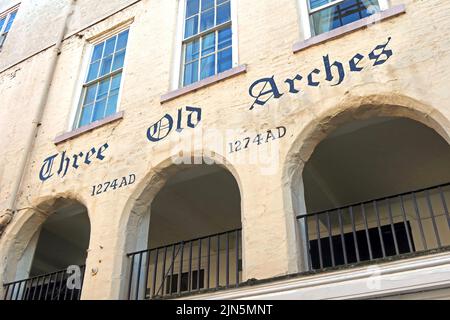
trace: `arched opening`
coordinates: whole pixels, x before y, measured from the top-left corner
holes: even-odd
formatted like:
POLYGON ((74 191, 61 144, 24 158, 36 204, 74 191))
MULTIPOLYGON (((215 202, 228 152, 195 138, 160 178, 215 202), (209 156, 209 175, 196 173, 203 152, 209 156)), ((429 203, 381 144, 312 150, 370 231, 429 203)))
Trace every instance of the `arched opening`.
POLYGON ((213 288, 235 286, 241 281, 241 259, 242 253, 240 199, 239 187, 233 175, 222 166, 201 164, 199 165, 183 165, 169 168, 170 174, 164 178, 164 184, 148 204, 148 211, 141 220, 137 240, 138 248, 145 247, 149 249, 130 254, 131 270, 128 294, 128 299, 144 299, 185 294, 213 288))
POLYGON ((450 148, 447 142, 432 129, 419 122, 403 117, 374 117, 363 120, 352 120, 340 125, 318 144, 304 167, 302 175, 306 209, 306 214, 297 218, 306 237, 308 268, 318 270, 380 259, 389 259, 403 255, 440 249, 450 246, 450 218, 448 208, 450 197, 450 148))
MULTIPOLYGON (((49 205, 45 204, 38 208, 40 215, 44 215, 45 219, 31 237, 24 251, 17 264, 16 281, 9 283, 5 285, 6 299, 17 300, 78 300, 81 295, 81 290, 90 236, 90 223, 86 207, 77 201, 59 198, 49 205)), ((35 221, 28 222, 36 227, 35 221)))

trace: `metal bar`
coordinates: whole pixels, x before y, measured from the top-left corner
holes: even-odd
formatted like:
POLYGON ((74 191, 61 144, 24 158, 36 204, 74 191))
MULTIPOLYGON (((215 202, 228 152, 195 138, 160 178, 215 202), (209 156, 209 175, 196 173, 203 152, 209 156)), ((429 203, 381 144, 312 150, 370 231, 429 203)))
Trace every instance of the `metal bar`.
MULTIPOLYGON (((178 289, 177 291, 179 295, 181 293, 182 275, 183 265, 184 247, 184 242, 181 242, 180 246, 181 246, 180 266, 179 268, 178 285, 178 289)), ((189 284, 188 285, 189 287, 189 284)))
POLYGON ((306 244, 305 242, 307 253, 306 257, 307 255, 308 270, 313 270, 311 254, 311 250, 309 236, 308 223, 307 219, 309 218, 305 216, 306 217, 302 218, 304 220, 305 230, 306 244))
MULTIPOLYGON (((156 289, 157 273, 159 256, 159 249, 156 249, 155 256, 155 260, 153 274, 153 279, 152 294, 152 298, 155 294, 156 289)), ((145 294, 144 299, 146 298, 146 294, 148 283, 148 278, 150 259, 151 257, 149 252, 147 256, 147 265, 145 287, 145 294)))
POLYGON ((23 282, 20 282, 18 288, 17 292, 16 293, 16 298, 15 296, 14 300, 18 300, 19 293, 21 289, 22 285, 23 282))
POLYGON ((330 249, 332 264, 333 268, 334 267, 336 266, 335 261, 333 243, 332 236, 332 232, 331 225, 330 216, 329 212, 326 213, 327 217, 327 224, 328 234, 330 249))
POLYGON ((134 265, 135 255, 132 255, 131 265, 130 276, 129 283, 128 296, 128 300, 131 300, 132 282, 134 270, 134 265))
POLYGON ((33 283, 33 278, 32 278, 28 281, 30 281, 30 286, 28 291, 25 296, 25 300, 29 300, 30 296, 31 296, 31 292, 33 283))
POLYGON ((65 272, 61 272, 61 279, 59 288, 58 293, 58 300, 62 299, 61 298, 62 292, 62 287, 64 282, 65 272))
POLYGON ((361 213, 363 217, 365 228, 367 242, 368 246, 369 256, 370 260, 373 260, 373 256, 372 249, 369 232, 367 218, 364 204, 361 204, 361 213))
POLYGON ((8 298, 9 289, 11 285, 12 284, 6 284, 5 287, 6 287, 6 291, 4 296, 4 300, 11 300, 9 299, 8 298))
POLYGON ((42 281, 39 291, 39 295, 38 300, 41 300, 42 294, 43 289, 45 281, 45 276, 41 276, 42 280, 42 281))
POLYGON ((141 271, 142 257, 143 253, 140 253, 139 256, 138 263, 137 278, 135 291, 136 299, 137 301, 139 298, 140 280, 141 275, 141 271))
POLYGON ((226 286, 228 289, 229 285, 229 233, 227 233, 226 242, 226 286))
POLYGON ((207 289, 211 288, 210 287, 210 273, 211 255, 211 237, 208 237, 207 255, 207 289))
POLYGON ((422 224, 419 209, 416 196, 415 193, 412 193, 412 197, 414 206, 415 213, 419 224, 419 228, 423 245, 425 250, 428 250, 428 248, 426 240, 424 233, 423 225, 422 224))
POLYGON ((217 257, 216 264, 217 262, 216 269, 216 288, 218 288, 220 283, 219 281, 220 275, 220 236, 217 236, 217 257))
POLYGON ((401 207, 402 214, 407 237, 408 242, 409 250, 410 253, 414 251, 413 248, 412 239, 411 237, 407 219, 404 205, 403 196, 399 196, 401 207))
MULTIPOLYGON (((35 288, 34 287, 33 293, 32 300, 35 300, 36 293, 37 289, 35 288)), ((36 288, 39 284, 39 277, 36 277, 36 288)))
POLYGON ((342 220, 342 210, 340 209, 338 209, 338 217, 340 229, 341 245, 342 243, 344 262, 346 266, 348 263, 348 261, 346 247, 344 234, 344 230, 342 220))
MULTIPOLYGON (((164 295, 164 286, 166 277, 165 272, 166 262, 168 246, 166 246, 164 252, 163 260, 162 275, 161 273, 162 281, 162 285, 161 285, 163 289, 163 294, 161 295, 164 295)), ((157 282, 153 283, 153 287, 156 288, 156 283, 157 282)), ((153 293, 153 296, 155 296, 155 293, 153 293)), ((154 289, 153 291, 155 291, 154 289)))
POLYGON ((443 191, 441 187, 438 188, 440 195, 443 206, 447 219, 448 226, 450 229, 450 215, 443 191))
POLYGON ((323 265, 322 250, 321 243, 320 226, 319 215, 316 215, 316 227, 317 239, 319 255, 319 265, 320 269, 323 269, 323 265))
POLYGON ((45 295, 44 300, 47 300, 48 293, 51 282, 51 279, 52 275, 49 275, 49 282, 48 282, 45 295))
POLYGON ((197 241, 199 242, 198 247, 198 258, 197 275, 197 291, 200 291, 200 284, 201 268, 201 264, 202 246, 202 240, 200 239, 197 241))
POLYGON ((393 237, 396 254, 397 255, 399 255, 399 251, 397 239, 395 229, 393 220, 391 203, 390 199, 386 199, 386 201, 388 208, 388 213, 390 224, 391 229, 393 237))
POLYGON ((53 300, 55 289, 57 282, 58 272, 55 273, 55 278, 53 284, 51 293, 50 298, 50 300, 53 300))
POLYGON ((353 237, 355 250, 356 254, 357 262, 360 262, 359 248, 358 246, 356 234, 356 229, 354 217, 353 212, 353 207, 351 206, 350 205, 349 210, 351 220, 353 237))
POLYGON ((235 250, 236 260, 235 270, 236 274, 236 287, 238 287, 239 283, 239 231, 235 231, 236 241, 236 246, 235 250))
POLYGON ((188 276, 188 281, 187 285, 188 285, 187 291, 190 292, 191 292, 192 288, 193 277, 192 274, 192 255, 193 243, 191 240, 190 244, 189 253, 189 259, 188 276))
POLYGON ((85 268, 87 267, 83 266, 81 267, 82 271, 81 278, 80 288, 79 290, 77 299, 80 300, 81 298, 82 291, 84 282, 85 272, 85 268))
POLYGON ((28 284, 29 280, 27 280, 26 279, 24 288, 21 298, 21 300, 25 300, 26 295, 27 291, 28 284))
POLYGON ((439 231, 437 227, 437 224, 435 218, 434 212, 431 201, 429 192, 428 189, 425 193, 427 200, 428 207, 430 212, 430 215, 432 219, 432 222, 435 233, 436 241, 437 239, 438 248, 441 248, 442 246, 441 240, 439 235, 439 231))
POLYGON ((169 295, 172 294, 172 289, 173 279, 175 263, 175 250, 176 246, 175 243, 172 247, 172 260, 170 268, 169 266, 171 274, 169 286, 169 295))

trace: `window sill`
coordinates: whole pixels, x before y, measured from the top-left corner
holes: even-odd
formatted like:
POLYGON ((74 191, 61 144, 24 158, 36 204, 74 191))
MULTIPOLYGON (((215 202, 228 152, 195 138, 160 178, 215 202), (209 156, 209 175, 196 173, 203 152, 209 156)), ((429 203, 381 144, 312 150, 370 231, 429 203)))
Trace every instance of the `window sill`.
POLYGON ((236 76, 243 73, 246 73, 247 69, 247 65, 243 64, 245 65, 240 65, 231 69, 215 75, 204 79, 193 84, 186 86, 182 88, 171 91, 161 96, 161 104, 165 103, 187 94, 195 91, 212 85, 223 80, 236 76))
POLYGON ((61 143, 79 136, 83 134, 91 131, 95 129, 111 123, 122 119, 124 115, 124 111, 120 111, 112 115, 100 120, 93 122, 88 125, 75 129, 74 130, 57 136, 54 140, 54 144, 57 145, 61 143))
MULTIPOLYGON (((306 49, 340 37, 373 24, 374 22, 373 16, 370 16, 335 29, 331 31, 312 37, 306 40, 297 42, 293 46, 293 53, 296 53, 306 49)), ((406 13, 406 8, 403 4, 388 9, 380 12, 378 20, 376 22, 385 20, 397 16, 401 14, 406 13)))

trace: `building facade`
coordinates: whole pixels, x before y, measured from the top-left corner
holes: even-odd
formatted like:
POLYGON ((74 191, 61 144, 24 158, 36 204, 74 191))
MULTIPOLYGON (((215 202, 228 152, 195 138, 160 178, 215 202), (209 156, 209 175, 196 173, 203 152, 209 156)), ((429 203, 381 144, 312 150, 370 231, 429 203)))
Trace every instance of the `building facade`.
POLYGON ((63 0, 1 0, 0 5, 0 126, 2 133, 0 167, 0 296, 7 300, 48 299, 143 299, 166 298, 219 299, 331 299, 450 298, 450 96, 448 67, 450 63, 450 2, 442 0, 419 1, 407 0, 115 0, 111 1, 63 0))

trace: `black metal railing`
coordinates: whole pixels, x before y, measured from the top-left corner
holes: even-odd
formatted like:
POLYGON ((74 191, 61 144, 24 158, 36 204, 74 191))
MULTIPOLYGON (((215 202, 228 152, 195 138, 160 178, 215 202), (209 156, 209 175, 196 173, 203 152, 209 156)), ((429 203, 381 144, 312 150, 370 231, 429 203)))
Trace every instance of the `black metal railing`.
POLYGON ((85 270, 85 266, 79 266, 80 274, 73 274, 66 269, 54 272, 4 284, 5 293, 4 300, 61 300, 80 300, 85 270), (69 277, 79 275, 81 279, 73 279, 69 277), (77 288, 76 284, 79 280, 80 286, 77 288), (75 284, 72 289, 70 284, 75 284))
POLYGON ((297 216, 300 231, 306 238, 308 266, 310 270, 319 270, 331 267, 342 266, 391 257, 450 247, 450 217, 448 204, 450 196, 450 183, 401 194, 310 214, 297 216))
POLYGON ((198 292, 204 290, 222 287, 237 287, 242 279, 241 272, 241 229, 230 231, 172 244, 156 248, 127 254, 131 262, 129 280, 128 300, 154 299, 198 292))

